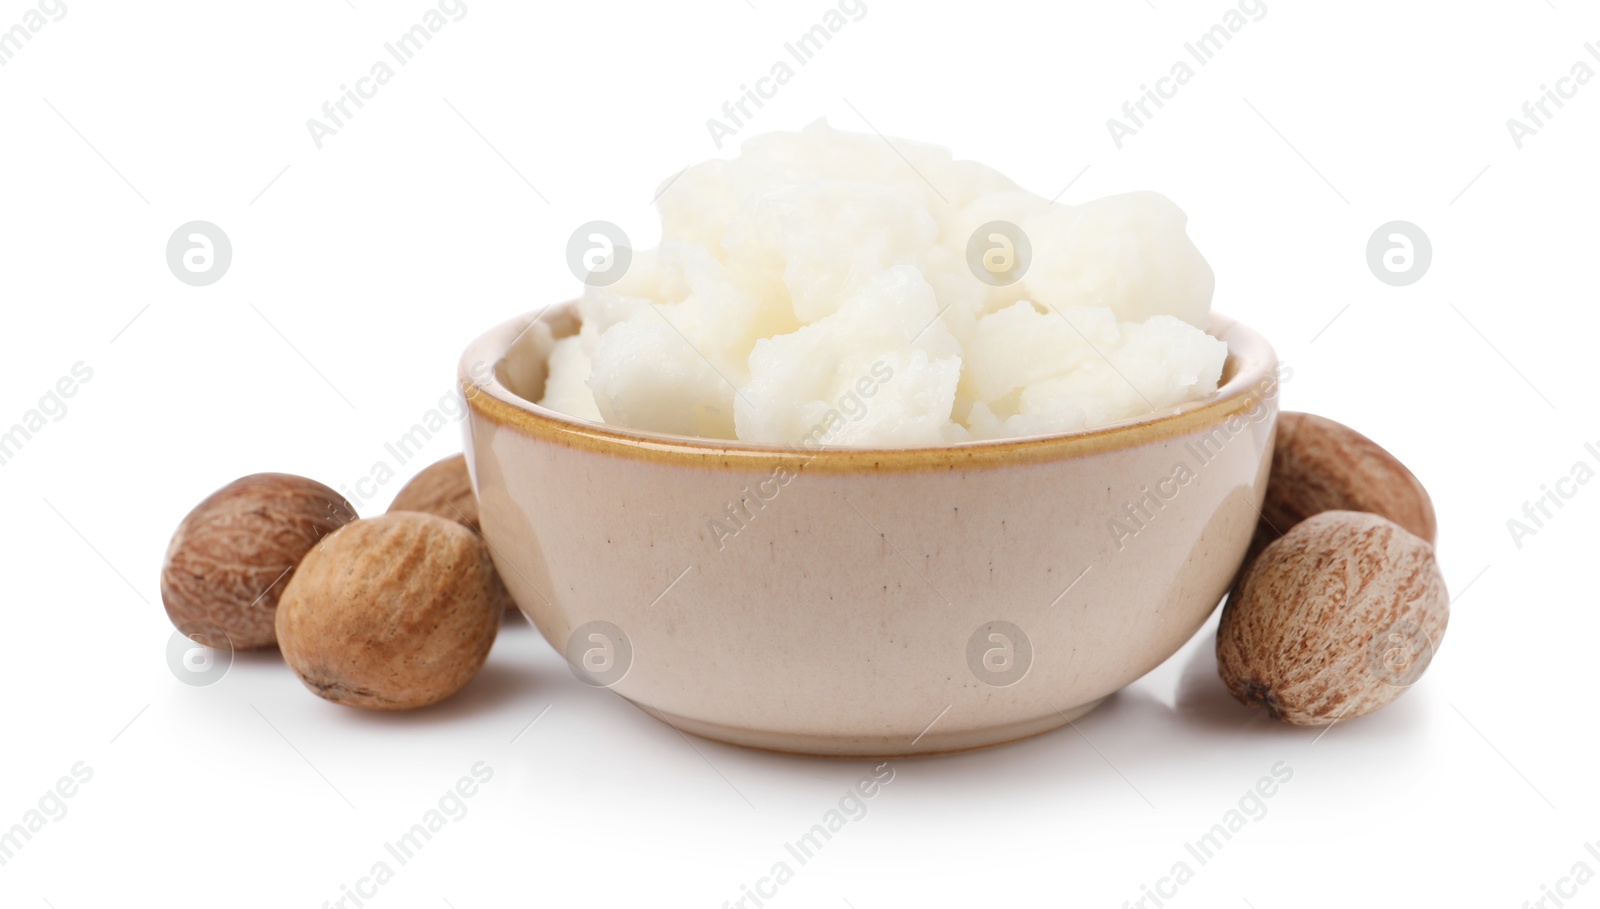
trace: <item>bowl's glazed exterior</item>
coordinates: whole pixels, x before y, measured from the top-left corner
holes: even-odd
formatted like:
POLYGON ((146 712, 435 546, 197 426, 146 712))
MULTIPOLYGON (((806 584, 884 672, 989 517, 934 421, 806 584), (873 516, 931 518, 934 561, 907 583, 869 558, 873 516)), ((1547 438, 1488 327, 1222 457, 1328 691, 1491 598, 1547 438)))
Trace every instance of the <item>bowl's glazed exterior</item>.
POLYGON ((957 751, 1006 742, 1062 726, 1174 654, 1215 609, 1249 543, 1266 486, 1277 408, 1279 365, 1265 340, 1236 322, 1214 315, 1211 333, 1229 342, 1230 356, 1217 395, 1142 420, 1064 436, 909 450, 790 449, 655 435, 593 424, 538 407, 551 340, 576 328, 566 305, 497 326, 466 350, 459 373, 470 410, 466 442, 485 535, 512 596, 549 641, 590 676, 682 730, 750 747, 831 756, 892 756, 957 751))

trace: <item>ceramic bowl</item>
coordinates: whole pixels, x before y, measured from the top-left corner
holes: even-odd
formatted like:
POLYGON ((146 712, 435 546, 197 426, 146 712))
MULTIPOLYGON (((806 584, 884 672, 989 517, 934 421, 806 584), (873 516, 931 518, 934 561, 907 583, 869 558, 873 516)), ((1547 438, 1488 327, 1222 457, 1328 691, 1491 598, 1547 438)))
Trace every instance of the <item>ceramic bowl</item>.
POLYGON ((1214 610, 1247 549, 1265 490, 1277 413, 1278 363, 1267 341, 1238 322, 1214 315, 1210 333, 1228 343, 1230 353, 1216 395, 1144 418, 1071 434, 923 449, 788 448, 653 434, 595 424, 539 407, 552 340, 577 330, 575 310, 569 303, 501 324, 474 342, 461 358, 460 379, 469 407, 466 443, 485 537, 514 600, 587 683, 609 687, 679 730, 743 746, 814 755, 883 757, 949 752, 999 744, 1064 726, 1177 652, 1214 610))

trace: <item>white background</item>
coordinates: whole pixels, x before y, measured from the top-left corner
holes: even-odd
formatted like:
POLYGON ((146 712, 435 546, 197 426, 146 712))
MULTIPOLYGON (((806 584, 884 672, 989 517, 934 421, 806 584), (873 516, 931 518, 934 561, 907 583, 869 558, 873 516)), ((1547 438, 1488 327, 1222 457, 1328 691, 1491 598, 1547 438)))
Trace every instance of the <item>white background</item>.
MULTIPOLYGON (((80 360, 94 370, 69 407, 0 469, 3 601, 0 828, 16 823, 78 761, 94 776, 0 871, 0 904, 72 909, 149 900, 312 908, 337 899, 476 761, 494 778, 368 905, 473 908, 507 905, 721 906, 755 883, 870 765, 779 757, 685 738, 608 693, 582 687, 526 622, 508 623, 483 674, 451 702, 411 715, 367 714, 319 701, 272 654, 242 655, 222 683, 191 688, 169 671, 157 573, 170 530, 205 493, 242 474, 280 469, 349 487, 452 386, 457 352, 487 325, 575 293, 563 248, 578 223, 609 218, 652 245, 656 187, 687 164, 718 154, 704 123, 827 9, 824 1, 506 4, 475 0, 319 151, 304 126, 428 8, 418 2, 67 3, 0 71, 0 424, 11 425, 80 360), (209 288, 180 284, 163 259, 168 235, 195 218, 222 225, 235 247, 230 271, 209 288)), ((1104 123, 1229 7, 1170 0, 946 5, 868 0, 866 8, 739 135, 828 119, 839 127, 938 142, 1068 203, 1141 187, 1171 195, 1218 275, 1215 307, 1263 331, 1294 370, 1283 404, 1355 425, 1406 460, 1436 497, 1443 568, 1458 602, 1431 672, 1391 708, 1325 732, 1277 726, 1231 701, 1214 675, 1214 621, 1170 661, 1071 728, 997 750, 911 762, 768 906, 1123 905, 1154 883, 1278 761, 1294 778, 1174 899, 1181 906, 1524 905, 1583 862, 1600 872, 1592 722, 1600 484, 1590 484, 1519 548, 1505 524, 1600 442, 1594 399, 1597 83, 1588 84, 1518 150, 1505 123, 1600 41, 1600 15, 1570 0, 1473 4, 1292 4, 1275 0, 1119 151, 1104 123), (1432 269, 1411 287, 1386 287, 1369 272, 1363 249, 1378 224, 1411 220, 1432 237, 1432 269)), ((21 21, 30 3, 3 0, 0 29, 21 21)), ((458 449, 451 431, 409 469, 458 449)), ((403 476, 360 507, 381 512, 403 476)))

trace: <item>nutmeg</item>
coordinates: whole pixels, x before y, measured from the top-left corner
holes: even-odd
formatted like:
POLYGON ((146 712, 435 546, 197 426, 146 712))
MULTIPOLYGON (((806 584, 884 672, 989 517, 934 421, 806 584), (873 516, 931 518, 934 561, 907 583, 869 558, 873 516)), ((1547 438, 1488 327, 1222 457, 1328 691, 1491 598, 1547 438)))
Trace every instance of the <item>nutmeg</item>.
POLYGON ((458 454, 439 461, 425 468, 410 480, 396 495, 389 508, 388 512, 407 511, 427 513, 455 521, 476 532, 481 532, 477 499, 472 488, 465 456, 458 454))
MULTIPOLYGON (((419 472, 398 492, 387 511, 392 512, 410 511, 431 514, 456 522, 481 536, 482 532, 478 500, 472 486, 465 456, 459 454, 438 461, 419 472)), ((503 614, 508 618, 521 616, 507 589, 502 585, 504 591, 503 614)))
POLYGON ((1268 489, 1261 510, 1264 525, 1273 539, 1314 514, 1334 510, 1370 512, 1388 518, 1429 543, 1436 543, 1437 525, 1432 501, 1420 481, 1392 454, 1362 434, 1338 422, 1309 413, 1284 412, 1279 415, 1268 489))
POLYGON ((332 702, 381 710, 406 710, 439 702, 464 686, 483 666, 497 632, 506 595, 482 539, 456 522, 420 512, 395 512, 355 522, 328 537, 305 557, 279 604, 276 627, 281 652, 307 688, 332 702))
POLYGON ((162 600, 173 625, 211 646, 247 649, 270 647, 276 642, 274 616, 281 595, 304 555, 323 538, 358 517, 353 507, 335 491, 316 481, 290 474, 264 473, 244 477, 217 490, 193 509, 180 523, 166 551, 159 580, 162 600), (218 630, 226 635, 226 640, 211 639, 218 630))
POLYGON ((1448 594, 1430 543, 1391 521, 1376 514, 1328 510, 1305 519, 1261 552, 1229 597, 1221 618, 1216 645, 1219 673, 1233 697, 1248 705, 1264 707, 1273 718, 1299 725, 1320 725, 1367 714, 1394 700, 1422 675, 1443 637, 1448 619, 1448 594))

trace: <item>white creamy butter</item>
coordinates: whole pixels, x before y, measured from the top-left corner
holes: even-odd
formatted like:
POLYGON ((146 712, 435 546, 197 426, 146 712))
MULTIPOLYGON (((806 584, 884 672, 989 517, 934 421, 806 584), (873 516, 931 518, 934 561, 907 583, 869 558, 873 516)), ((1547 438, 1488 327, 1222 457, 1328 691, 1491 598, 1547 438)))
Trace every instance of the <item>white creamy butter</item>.
POLYGON ((1185 233, 1186 216, 1169 199, 1149 191, 1113 196, 1074 206, 1052 203, 1020 188, 998 172, 931 146, 837 131, 820 121, 799 132, 754 136, 733 160, 710 160, 685 170, 661 197, 661 246, 635 253, 627 275, 605 287, 588 287, 579 303, 582 331, 556 343, 542 405, 574 416, 643 430, 794 446, 914 447, 1072 431, 1162 410, 1215 392, 1226 354, 1226 345, 1205 333, 1213 288, 1212 271, 1185 233), (999 286, 979 279, 968 259, 969 242, 977 228, 999 220, 1018 227, 1032 251, 1021 279, 999 286))

